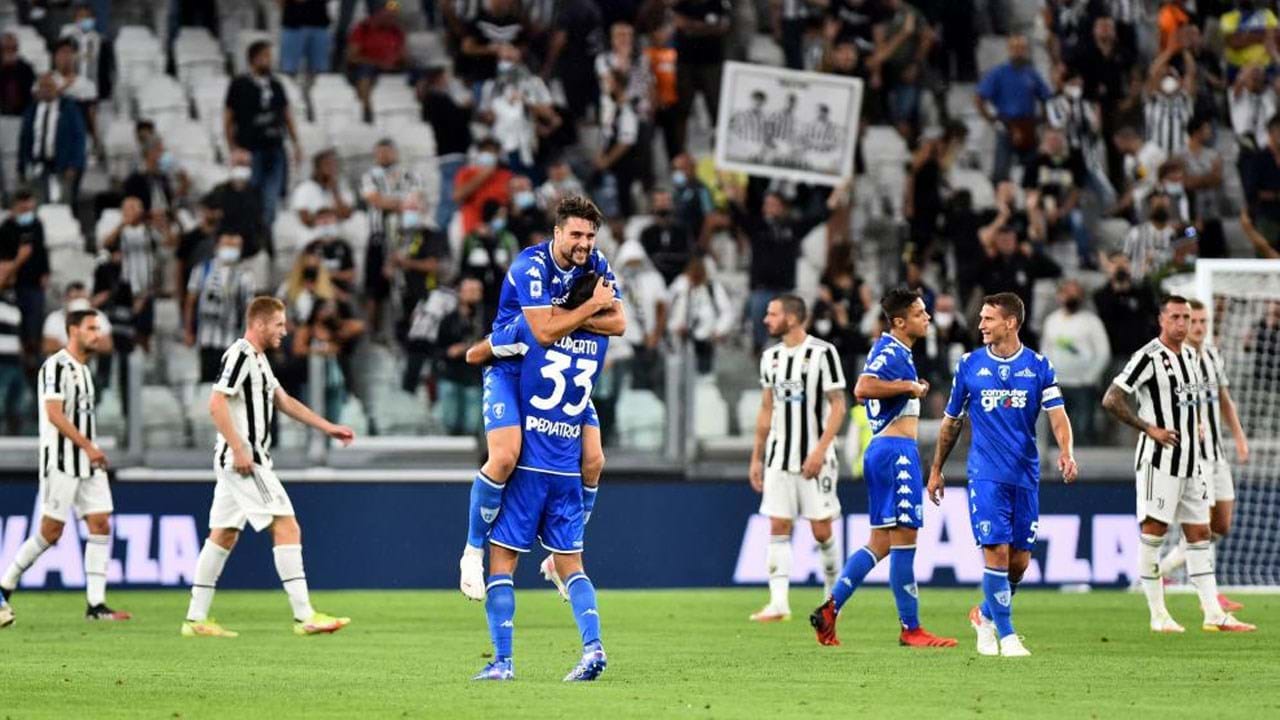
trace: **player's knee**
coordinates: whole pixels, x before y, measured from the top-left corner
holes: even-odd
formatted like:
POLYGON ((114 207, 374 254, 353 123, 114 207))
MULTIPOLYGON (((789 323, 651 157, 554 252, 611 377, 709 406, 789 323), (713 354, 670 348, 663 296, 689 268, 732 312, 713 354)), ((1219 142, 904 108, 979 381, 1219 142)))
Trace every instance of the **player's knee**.
POLYGON ((1210 540, 1212 536, 1210 529, 1208 525, 1192 525, 1183 527, 1183 533, 1187 542, 1205 542, 1210 540))
POLYGON ((562 578, 566 578, 575 573, 580 572, 585 572, 581 554, 576 553, 574 554, 557 554, 553 555, 553 560, 557 575, 562 578))
POLYGON ((282 516, 274 519, 272 526, 272 531, 274 543, 278 545, 283 544, 301 544, 301 531, 300 526, 297 522, 295 517, 291 516, 282 516))
POLYGON ((87 528, 90 534, 99 535, 109 535, 111 532, 110 515, 101 514, 103 515, 92 515, 85 518, 87 528))
POLYGON ((56 544, 61 537, 65 524, 59 521, 53 520, 49 518, 43 518, 40 528, 40 536, 50 545, 56 544))
POLYGON ((231 550, 235 545, 238 540, 239 534, 237 530, 229 528, 214 528, 210 530, 209 539, 211 542, 225 550, 231 550))
POLYGON ((788 519, 774 517, 770 519, 770 531, 772 535, 790 535, 792 532, 792 522, 788 519))
POLYGON ((833 532, 830 521, 825 522, 816 522, 811 524, 811 532, 814 540, 820 543, 826 543, 831 539, 833 532))

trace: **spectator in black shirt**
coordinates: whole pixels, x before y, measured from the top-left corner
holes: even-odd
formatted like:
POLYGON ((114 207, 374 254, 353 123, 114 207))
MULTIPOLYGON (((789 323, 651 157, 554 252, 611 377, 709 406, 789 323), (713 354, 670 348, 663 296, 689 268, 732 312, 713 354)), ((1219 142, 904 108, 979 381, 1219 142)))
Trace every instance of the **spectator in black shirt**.
POLYGON ((545 81, 554 76, 562 80, 568 109, 576 117, 583 115, 589 106, 596 105, 598 90, 594 67, 595 57, 604 49, 602 15, 598 3, 591 0, 562 0, 556 3, 556 10, 541 75, 545 81))
POLYGON ((522 46, 527 42, 527 30, 521 17, 519 3, 515 0, 481 0, 480 10, 468 24, 456 60, 459 75, 475 86, 496 77, 499 50, 505 45, 522 46))
POLYGON ((174 167, 173 155, 167 152, 163 142, 158 138, 153 138, 142 148, 143 166, 126 178, 123 188, 124 196, 138 197, 142 202, 145 211, 149 213, 154 209, 173 216, 175 197, 168 173, 174 167))
POLYGON ((669 286, 684 270, 695 249, 695 240, 689 229, 675 216, 672 196, 669 190, 659 189, 652 192, 650 209, 655 221, 641 232, 639 240, 647 255, 662 278, 665 284, 669 286))
POLYGON ((686 142, 688 121, 696 96, 701 94, 712 118, 717 117, 722 65, 725 59, 724 39, 730 30, 733 11, 729 0, 676 0, 672 8, 676 28, 675 43, 677 54, 677 85, 678 99, 677 110, 678 150, 683 152, 686 142))
POLYGON ((17 38, 12 32, 5 32, 0 37, 0 115, 21 117, 33 100, 32 89, 35 85, 36 77, 34 70, 19 54, 19 43, 17 38))
POLYGON ((855 273, 852 243, 843 242, 832 246, 828 254, 827 271, 822 278, 811 316, 810 331, 813 335, 829 342, 836 346, 846 377, 857 377, 859 357, 870 349, 867 337, 861 332, 861 320, 873 301, 870 289, 855 273))
POLYGON ((119 397, 123 413, 127 417, 129 413, 129 387, 128 358, 134 349, 136 339, 135 322, 142 303, 136 302, 131 285, 125 278, 123 267, 123 252, 117 243, 99 262, 94 272, 91 302, 94 308, 105 314, 110 321, 112 338, 115 354, 99 356, 99 375, 102 380, 100 391, 109 388, 112 377, 113 357, 119 361, 120 373, 119 397))
POLYGON ((1070 232, 1075 242, 1080 265, 1084 269, 1096 269, 1096 262, 1092 259, 1091 240, 1079 202, 1081 190, 1087 181, 1087 173, 1081 152, 1071 150, 1062 131, 1052 127, 1044 129, 1040 151, 1024 166, 1022 187, 1028 192, 1027 204, 1034 223, 1043 226, 1046 240, 1052 241, 1059 232, 1066 230, 1070 232))
POLYGON ((445 62, 441 66, 428 68, 418 87, 419 96, 422 101, 422 119, 431 125, 436 141, 437 162, 440 176, 440 193, 436 211, 435 221, 438 229, 446 231, 457 207, 453 197, 454 180, 457 173, 466 163, 468 151, 472 144, 471 124, 473 109, 472 95, 451 74, 445 62))
POLYGON ((548 230, 552 224, 547 215, 538 205, 532 182, 527 176, 517 175, 512 177, 509 183, 511 201, 508 210, 508 227, 516 237, 522 249, 548 239, 548 230))
POLYGON ((339 235, 336 213, 330 208, 322 208, 316 212, 316 223, 313 230, 315 239, 307 246, 306 251, 314 253, 318 250, 321 255, 334 289, 335 295, 340 300, 349 301, 354 291, 356 274, 354 259, 354 251, 350 244, 339 235))
MULTIPOLYGON (((987 259, 983 268, 980 282, 984 292, 989 295, 1004 292, 1012 292, 1021 298, 1026 308, 1026 318, 1033 318, 1033 290, 1035 281, 1044 278, 1055 278, 1062 275, 1061 268, 1049 258, 1037 251, 1026 237, 1020 237, 1014 225, 1005 224, 1000 226, 987 226, 981 234, 987 259)), ((1029 347, 1038 347, 1038 339, 1029 327, 1024 326, 1023 339, 1029 347)))
MULTIPOLYGON (((301 162, 303 156, 292 112, 282 84, 271 75, 271 44, 266 41, 254 41, 247 50, 249 72, 234 79, 228 87, 223 120, 226 142, 233 152, 239 149, 247 150, 252 156, 252 184, 260 192, 263 220, 269 229, 274 221, 277 204, 285 186, 289 161, 284 146, 285 132, 293 142, 296 162, 301 162)), ((250 239, 243 235, 247 251, 250 239)))
MULTIPOLYGON (((1102 123, 1102 137, 1110 139, 1122 125, 1120 107, 1125 98, 1132 60, 1121 50, 1117 37, 1115 21, 1111 17, 1103 16, 1093 20, 1091 39, 1081 41, 1074 56, 1067 58, 1067 63, 1079 72, 1084 82, 1084 98, 1099 104, 1102 123)), ((1122 154, 1112 149, 1108 154, 1108 175, 1114 179, 1122 176, 1122 154)))
POLYGON ((466 276, 459 282, 457 307, 442 319, 438 337, 439 356, 438 369, 438 383, 440 416, 447 432, 452 435, 472 435, 478 433, 481 425, 482 375, 480 369, 465 363, 466 348, 483 338, 488 328, 487 313, 484 306, 484 285, 478 278, 466 276))
POLYGON ((672 191, 676 219, 687 228, 697 241, 701 241, 708 217, 715 209, 714 202, 710 191, 704 183, 697 177, 695 164, 692 156, 686 153, 682 153, 673 158, 671 175, 672 191))
POLYGON ((1097 314, 1104 324, 1112 352, 1113 364, 1122 364, 1157 333, 1156 320, 1159 310, 1154 296, 1147 285, 1133 283, 1128 257, 1122 252, 1114 252, 1108 258, 1109 282, 1094 292, 1093 301, 1097 314))
POLYGON ((218 236, 217 232, 219 223, 217 211, 210 205, 210 200, 206 198, 200 202, 198 210, 198 224, 192 229, 181 236, 175 255, 178 266, 176 277, 175 297, 179 300, 179 307, 184 304, 186 292, 186 281, 194 267, 213 257, 218 236))
POLYGON ((9 215, 0 226, 0 262, 6 262, 7 272, 0 273, 0 288, 13 288, 15 296, 14 300, 21 313, 20 339, 30 361, 38 357, 44 316, 45 292, 50 272, 48 256, 45 244, 43 225, 36 215, 36 201, 31 191, 19 190, 14 193, 9 215))
POLYGON ((230 179, 214 188, 206 200, 218 213, 220 224, 240 235, 243 241, 242 258, 249 259, 264 249, 270 250, 269 227, 266 223, 262 207, 262 196, 251 184, 252 173, 251 156, 246 149, 232 150, 230 179))
POLYGON ((1253 164, 1254 176, 1254 196, 1246 199, 1250 202, 1250 211, 1254 218, 1254 222, 1265 237, 1274 238, 1280 231, 1280 114, 1273 116, 1267 124, 1268 138, 1268 146, 1256 154, 1253 164))
POLYGON ((831 39, 853 39, 863 53, 869 53, 874 46, 873 37, 874 27, 883 19, 886 14, 878 0, 831 0, 828 4, 828 17, 825 29, 826 36, 831 39))

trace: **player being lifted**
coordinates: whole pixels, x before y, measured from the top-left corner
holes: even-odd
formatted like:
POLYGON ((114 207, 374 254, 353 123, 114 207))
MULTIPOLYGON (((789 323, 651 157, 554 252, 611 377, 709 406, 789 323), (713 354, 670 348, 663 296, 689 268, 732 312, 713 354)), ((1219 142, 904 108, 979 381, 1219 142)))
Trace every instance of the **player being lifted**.
MULTIPOLYGON (((49 357, 42 365, 37 380, 39 395, 39 490, 41 517, 39 528, 20 547, 0 581, 0 594, 7 600, 14 591, 22 574, 47 550, 59 541, 71 510, 86 522, 89 532, 84 552, 87 604, 85 618, 91 620, 129 620, 128 612, 114 611, 105 605, 106 576, 111 552, 111 518, 113 503, 106 472, 108 458, 96 444, 96 391, 88 361, 97 352, 100 340, 99 317, 94 310, 67 312, 65 324, 69 340, 66 347, 49 357)), ((8 605, 6 613, 0 609, 0 625, 7 614, 11 623, 13 608, 8 605)))
MULTIPOLYGON (((1205 390, 1203 399, 1206 404, 1200 413, 1207 423, 1203 436, 1200 458, 1204 463, 1203 473, 1207 478, 1207 488, 1210 494, 1210 556, 1216 564, 1216 544, 1230 531, 1234 504, 1234 485, 1223 436, 1223 422, 1227 423, 1234 439, 1236 458, 1239 463, 1247 462, 1249 454, 1248 442, 1229 391, 1229 383, 1224 361, 1217 347, 1207 341, 1208 313, 1204 303, 1192 298, 1188 303, 1191 309, 1187 338, 1189 345, 1197 357, 1197 364, 1205 390)), ((1160 563, 1160 576, 1165 579, 1185 564, 1187 544, 1185 537, 1160 563)), ((1224 612, 1232 612, 1244 609, 1242 605, 1218 593, 1218 602, 1224 612)))
POLYGON ((880 303, 888 329, 874 345, 854 389, 855 395, 866 402, 867 416, 874 434, 864 456, 864 473, 868 492, 871 535, 869 542, 850 556, 828 599, 809 616, 821 645, 839 645, 836 630, 838 614, 870 571, 888 554, 890 559, 890 583, 901 622, 900 645, 917 647, 955 647, 957 640, 934 636, 919 625, 917 587, 913 570, 917 533, 923 522, 923 482, 917 440, 920 399, 928 395, 929 385, 918 378, 912 355, 912 346, 927 335, 930 317, 918 292, 902 288, 889 291, 880 303))
POLYGON ((772 622, 790 619, 789 588, 792 559, 791 537, 794 518, 806 517, 820 552, 825 578, 825 592, 830 593, 839 564, 839 546, 833 536, 832 520, 840 516, 841 505, 837 496, 838 462, 833 442, 846 412, 846 384, 837 350, 831 344, 806 334, 806 303, 796 295, 783 295, 769 302, 763 322, 770 336, 781 341, 765 350, 760 359, 760 383, 764 389, 756 423, 749 473, 750 485, 762 495, 759 512, 769 518, 771 535, 767 550, 770 599, 766 606, 749 617, 754 622, 772 622))
MULTIPOLYGON (((520 361, 518 395, 523 416, 521 454, 501 499, 496 521, 489 536, 490 573, 485 590, 486 611, 495 657, 473 680, 508 680, 514 678, 513 649, 515 598, 513 579, 520 553, 529 552, 535 540, 552 553, 554 571, 562 580, 581 636, 583 656, 564 681, 594 681, 605 669, 607 661, 600 637, 600 622, 594 587, 585 573, 582 557, 585 524, 590 514, 593 493, 586 492, 581 474, 583 447, 580 437, 588 421, 591 391, 603 365, 608 338, 580 329, 544 347, 523 316, 516 315, 510 323, 495 329, 489 339, 468 351, 468 362, 483 363, 491 357, 520 361)), ((611 289, 589 271, 577 280, 563 306, 571 311, 582 303, 609 298, 611 289)))
POLYGON ((1173 619, 1166 608, 1159 553, 1170 524, 1180 523, 1186 543, 1187 575, 1197 591, 1204 617, 1202 627, 1205 631, 1249 632, 1257 627, 1239 621, 1220 607, 1211 545, 1209 480, 1203 475, 1201 448, 1203 391, 1197 352, 1186 342, 1191 310, 1186 298, 1171 295, 1163 300, 1159 317, 1160 335, 1136 351, 1105 393, 1102 405, 1114 418, 1142 432, 1135 450, 1137 517, 1140 527, 1139 568, 1153 632, 1180 633, 1185 629, 1173 619), (1125 396, 1138 395, 1138 411, 1135 415, 1125 396))
POLYGON ((1017 336, 1026 316, 1023 301, 1011 292, 984 297, 979 326, 985 348, 963 355, 957 366, 930 473, 928 491, 933 502, 940 505, 944 492, 943 465, 958 439, 966 413, 972 420, 972 438, 967 464, 969 502, 972 530, 977 544, 982 545, 985 567, 982 584, 984 602, 970 611, 970 621, 977 634, 977 650, 980 655, 1015 657, 1031 655, 1015 632, 1012 621, 1012 598, 1029 562, 1038 527, 1040 463, 1034 427, 1041 408, 1046 411, 1060 452, 1057 465, 1065 482, 1072 483, 1079 473, 1073 455, 1073 433, 1051 362, 1024 347, 1017 336))
MULTIPOLYGON (((586 198, 571 195, 558 204, 552 240, 524 249, 510 267, 500 295, 493 330, 507 326, 518 317, 524 317, 530 333, 540 344, 549 345, 579 329, 605 336, 621 335, 626 328, 621 302, 610 265, 595 248, 596 234, 603 218, 596 206, 586 198), (579 277, 589 271, 599 276, 599 285, 609 284, 609 294, 599 292, 574 310, 563 310, 564 299, 579 277)), ((483 550, 488 533, 496 518, 504 488, 521 454, 520 360, 506 357, 489 365, 484 372, 483 415, 489 456, 473 482, 469 505, 468 536, 460 562, 460 589, 467 598, 478 601, 485 598, 483 550)), ((604 463, 598 419, 588 397, 582 433, 582 483, 595 491, 604 463)), ((570 382, 583 382, 575 375, 570 382)))
POLYGON ((275 565, 292 610, 296 635, 336 632, 349 623, 349 618, 337 618, 315 611, 311 606, 302 557, 301 530, 285 488, 273 470, 270 452, 272 418, 276 409, 346 445, 355 438, 351 429, 329 422, 283 390, 272 371, 266 352, 278 349, 286 333, 285 306, 274 297, 257 297, 250 302, 246 315, 246 333, 224 352, 220 371, 209 400, 209 409, 218 433, 214 454, 215 487, 209 518, 210 533, 197 559, 189 609, 181 630, 182 636, 234 637, 238 634, 226 629, 208 616, 219 576, 246 522, 256 531, 271 529, 275 565))

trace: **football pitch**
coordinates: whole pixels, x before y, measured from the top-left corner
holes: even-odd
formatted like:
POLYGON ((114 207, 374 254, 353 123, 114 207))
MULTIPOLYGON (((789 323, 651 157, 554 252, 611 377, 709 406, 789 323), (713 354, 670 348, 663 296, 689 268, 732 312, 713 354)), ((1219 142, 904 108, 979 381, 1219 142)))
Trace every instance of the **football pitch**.
POLYGON ((82 594, 21 592, 13 597, 18 623, 0 634, 0 718, 428 718, 597 718, 946 717, 1116 717, 1156 713, 1183 718, 1280 717, 1280 595, 1244 595, 1241 618, 1260 625, 1251 636, 1202 633, 1194 595, 1169 595, 1169 609, 1189 630, 1182 636, 1152 636, 1142 595, 1113 592, 1078 594, 1025 590, 1015 599, 1015 621, 1034 657, 1019 659, 978 657, 965 617, 978 591, 922 589, 922 615, 929 630, 959 637, 959 649, 917 650, 898 647, 892 597, 880 587, 855 594, 840 621, 841 648, 818 647, 805 617, 821 591, 809 587, 792 589, 793 621, 758 627, 745 619, 766 597, 765 589, 697 591, 601 591, 599 604, 610 666, 599 682, 574 686, 560 681, 578 659, 579 642, 569 609, 551 590, 517 590, 515 682, 471 683, 490 651, 483 608, 452 592, 386 591, 313 593, 318 609, 353 617, 352 625, 333 636, 295 637, 291 630, 283 592, 219 591, 214 606, 218 619, 242 635, 235 639, 183 639, 178 634, 188 595, 174 591, 109 593, 110 604, 135 613, 131 623, 90 624, 82 619, 82 594))

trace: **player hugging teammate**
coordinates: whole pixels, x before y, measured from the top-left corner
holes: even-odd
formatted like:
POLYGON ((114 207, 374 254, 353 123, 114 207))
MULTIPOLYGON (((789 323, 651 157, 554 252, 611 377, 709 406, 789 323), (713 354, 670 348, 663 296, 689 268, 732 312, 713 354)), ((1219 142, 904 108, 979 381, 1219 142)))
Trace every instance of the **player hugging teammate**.
POLYGON ((484 370, 484 417, 489 457, 473 483, 470 500, 468 538, 460 564, 460 589, 469 599, 484 600, 496 657, 474 678, 478 680, 512 680, 515 601, 513 577, 520 553, 528 552, 536 539, 552 554, 543 565, 544 574, 569 598, 584 646, 580 662, 564 679, 568 681, 595 680, 606 667, 594 590, 582 564, 583 531, 592 509, 603 464, 599 424, 589 396, 602 366, 609 336, 619 335, 626 329, 619 293, 610 265, 595 248, 596 233, 603 219, 598 209, 586 198, 568 197, 559 204, 552 240, 525 249, 509 269, 490 338, 468 352, 468 362, 494 361, 484 370), (483 581, 483 548, 490 545, 489 582, 483 581))

